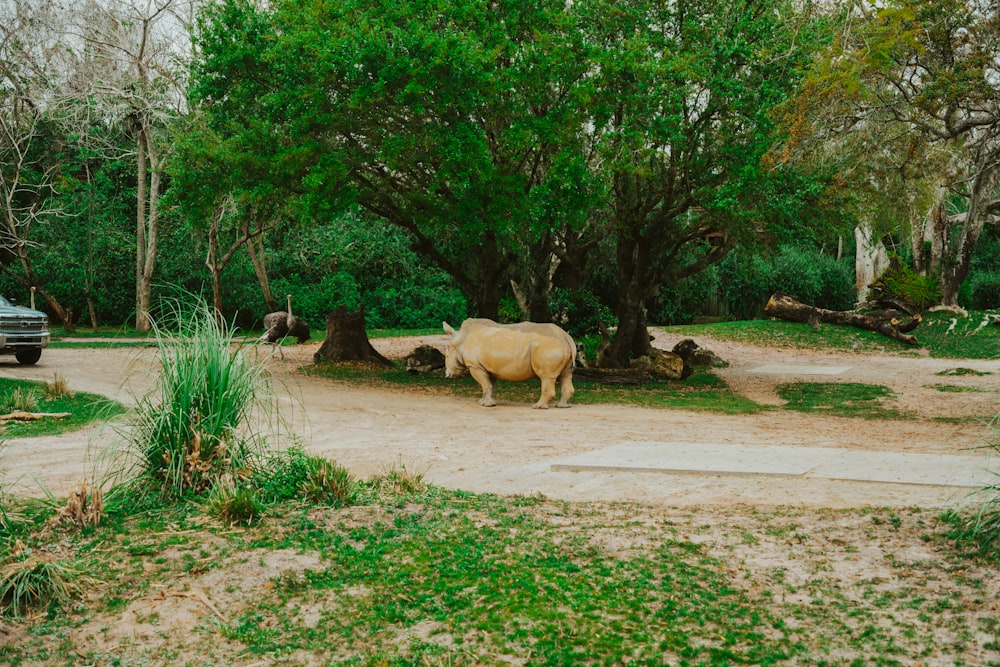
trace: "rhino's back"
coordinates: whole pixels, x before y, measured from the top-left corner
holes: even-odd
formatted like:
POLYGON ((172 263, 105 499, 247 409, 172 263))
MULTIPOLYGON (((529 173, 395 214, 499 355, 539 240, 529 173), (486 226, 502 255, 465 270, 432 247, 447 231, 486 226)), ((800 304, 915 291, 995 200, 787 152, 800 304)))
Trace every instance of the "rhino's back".
POLYGON ((550 331, 517 325, 482 324, 475 322, 466 330, 463 345, 463 355, 467 366, 478 366, 502 379, 521 380, 536 376, 558 376, 567 366, 572 364, 575 349, 562 338, 550 331))

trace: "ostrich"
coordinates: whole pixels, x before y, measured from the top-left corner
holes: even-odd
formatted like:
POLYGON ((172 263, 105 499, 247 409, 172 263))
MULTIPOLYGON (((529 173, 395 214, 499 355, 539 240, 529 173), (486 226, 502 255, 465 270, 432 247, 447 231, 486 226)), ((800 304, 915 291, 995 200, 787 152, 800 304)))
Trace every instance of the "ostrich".
POLYGON ((275 343, 288 336, 295 337, 300 344, 310 340, 310 331, 307 323, 300 318, 293 315, 291 304, 291 295, 287 294, 287 311, 275 311, 264 316, 263 323, 266 330, 260 339, 262 342, 275 343))

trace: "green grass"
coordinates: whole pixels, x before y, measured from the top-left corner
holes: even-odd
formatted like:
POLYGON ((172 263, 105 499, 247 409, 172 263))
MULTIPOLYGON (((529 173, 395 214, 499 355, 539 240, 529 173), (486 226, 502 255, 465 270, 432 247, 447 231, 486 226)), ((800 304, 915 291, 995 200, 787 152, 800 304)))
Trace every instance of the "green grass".
MULTIPOLYGON (((700 370, 683 382, 657 381, 639 387, 611 385, 575 378, 573 382, 576 392, 571 402, 579 404, 606 404, 629 405, 653 408, 680 409, 731 414, 748 414, 770 409, 734 393, 721 378, 709 372, 700 370)), ((477 399, 482 393, 478 384, 468 375, 461 378, 448 379, 438 374, 408 374, 399 366, 390 370, 357 364, 326 364, 304 368, 306 373, 340 381, 398 388, 413 391, 477 399)), ((497 381, 494 394, 498 402, 534 403, 541 390, 539 381, 511 382, 497 381)))
POLYGON ((869 385, 857 383, 786 383, 777 386, 777 393, 786 403, 785 408, 794 411, 826 414, 845 417, 855 417, 869 419, 900 419, 908 416, 889 404, 896 395, 890 388, 880 385, 869 385))
POLYGON ((925 313, 923 322, 912 332, 921 344, 914 347, 876 333, 842 325, 820 324, 818 332, 806 324, 773 320, 758 320, 666 327, 667 332, 691 337, 706 336, 724 340, 766 346, 775 346, 802 349, 823 349, 867 352, 915 354, 921 349, 938 358, 1000 359, 1000 327, 991 324, 976 331, 986 313, 970 312, 969 318, 961 318, 945 313, 925 313))
POLYGON ((93 394, 76 392, 66 396, 47 397, 44 391, 44 383, 40 382, 0 378, 0 396, 9 396, 18 390, 35 391, 39 398, 36 412, 55 413, 70 412, 68 417, 49 418, 33 421, 20 421, 8 423, 4 428, 4 432, 7 437, 30 437, 50 435, 79 429, 96 420, 107 420, 125 411, 124 406, 105 397, 93 394))
POLYGON ((396 498, 368 493, 369 504, 345 508, 287 503, 254 514, 255 521, 212 523, 192 504, 177 505, 152 513, 114 517, 106 524, 82 533, 35 535, 29 546, 42 552, 54 544, 74 561, 74 573, 87 574, 85 604, 59 604, 20 621, 24 629, 0 647, 3 664, 248 664, 282 658, 282 662, 357 665, 637 665, 914 664, 929 649, 942 659, 959 658, 977 644, 975 630, 997 633, 997 625, 969 625, 990 607, 992 586, 977 592, 975 581, 991 571, 950 560, 946 550, 916 564, 895 557, 892 551, 943 540, 928 512, 863 510, 849 512, 807 511, 818 535, 804 533, 793 510, 732 510, 711 533, 696 512, 553 502, 538 496, 505 498, 424 487, 396 498), (830 565, 840 559, 857 560, 861 548, 877 551, 888 580, 862 571, 860 579, 830 565), (156 635, 158 642, 115 641, 120 617, 128 615, 136 632, 156 635), (778 552, 791 552, 797 565, 786 574, 780 561, 769 560, 778 552), (861 527, 855 535, 843 532, 846 525, 861 527))

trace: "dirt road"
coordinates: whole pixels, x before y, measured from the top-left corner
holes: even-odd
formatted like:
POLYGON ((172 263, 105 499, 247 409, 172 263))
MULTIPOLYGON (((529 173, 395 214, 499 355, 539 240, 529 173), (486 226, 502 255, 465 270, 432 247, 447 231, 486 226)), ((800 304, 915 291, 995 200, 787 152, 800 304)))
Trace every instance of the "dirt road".
MULTIPOLYGON (((735 390, 760 403, 780 405, 774 386, 787 381, 857 382, 888 385, 898 393, 897 405, 919 416, 912 419, 889 421, 817 417, 778 409, 744 417, 602 405, 579 405, 567 410, 531 410, 530 404, 505 401, 501 386, 497 408, 482 408, 472 399, 360 388, 297 373, 299 367, 310 362, 318 344, 287 348, 284 357, 269 360, 287 417, 309 451, 332 458, 363 478, 402 465, 441 486, 502 494, 540 494, 557 499, 631 501, 672 506, 737 504, 829 507, 880 506, 939 506, 960 503, 969 491, 961 488, 742 475, 553 471, 553 460, 626 442, 685 443, 806 446, 876 451, 992 455, 984 450, 969 451, 981 443, 986 430, 983 423, 946 421, 934 418, 990 417, 1000 411, 1000 361, 955 361, 916 356, 833 354, 762 348, 699 338, 699 344, 717 353, 731 365, 717 371, 735 390), (800 367, 846 367, 835 376, 819 377, 797 373, 800 367), (988 374, 938 375, 956 367, 988 374), (961 387, 965 391, 942 391, 934 385, 961 387)), ((97 393, 128 403, 148 388, 156 357, 149 349, 48 349, 36 367, 21 367, 11 358, 0 358, 0 376, 47 380, 59 372, 73 390, 97 393)), ((92 468, 96 455, 116 439, 110 430, 95 428, 54 437, 9 440, 0 461, 5 479, 27 495, 38 495, 39 482, 58 494, 69 492, 92 468)), ((386 356, 402 357, 423 342, 444 345, 444 337, 372 341, 386 356)), ((669 350, 678 339, 660 333, 654 345, 669 350)))

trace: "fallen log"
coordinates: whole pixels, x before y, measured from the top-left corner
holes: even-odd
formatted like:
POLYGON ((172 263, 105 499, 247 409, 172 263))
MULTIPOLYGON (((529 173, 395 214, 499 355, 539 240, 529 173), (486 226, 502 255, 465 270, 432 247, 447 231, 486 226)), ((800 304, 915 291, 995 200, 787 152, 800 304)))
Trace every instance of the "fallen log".
POLYGON ((0 416, 0 424, 7 423, 13 421, 33 421, 48 418, 61 418, 70 416, 70 412, 54 413, 41 413, 16 410, 0 416))
POLYGON ((882 311, 874 313, 862 313, 846 311, 836 311, 813 307, 780 293, 774 293, 765 307, 765 313, 773 317, 789 321, 807 323, 817 329, 819 323, 839 324, 876 332, 910 345, 918 345, 918 338, 908 333, 917 327, 923 319, 919 313, 910 318, 903 318, 898 311, 882 311))

